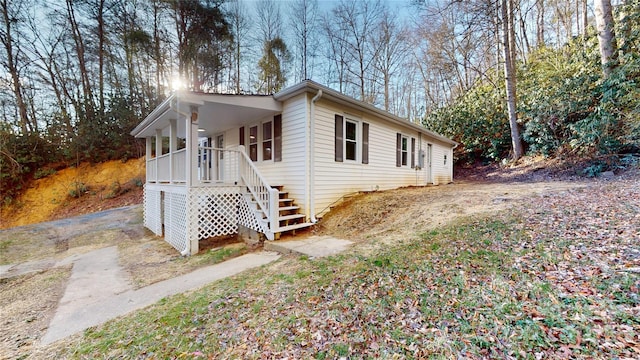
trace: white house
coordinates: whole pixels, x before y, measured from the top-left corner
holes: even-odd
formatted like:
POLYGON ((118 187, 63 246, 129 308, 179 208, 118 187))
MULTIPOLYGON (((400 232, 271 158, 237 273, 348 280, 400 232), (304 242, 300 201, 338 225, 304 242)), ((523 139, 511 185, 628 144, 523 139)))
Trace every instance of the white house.
POLYGON ((209 237, 234 234, 242 228, 253 229, 272 241, 280 233, 310 226, 336 202, 344 196, 355 192, 390 189, 404 186, 448 183, 453 180, 453 149, 457 143, 415 124, 314 82, 307 80, 271 96, 209 94, 178 91, 161 104, 132 131, 133 136, 146 139, 146 181, 144 193, 144 224, 157 235, 162 236, 184 255, 198 252, 198 241, 209 237))

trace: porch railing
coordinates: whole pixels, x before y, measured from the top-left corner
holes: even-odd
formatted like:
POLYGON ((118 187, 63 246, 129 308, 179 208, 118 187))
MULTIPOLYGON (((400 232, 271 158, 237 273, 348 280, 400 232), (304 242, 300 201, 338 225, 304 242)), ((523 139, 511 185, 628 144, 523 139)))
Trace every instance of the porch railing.
POLYGON ((153 182, 157 181, 157 160, 156 158, 146 159, 146 181, 149 182, 153 182))
POLYGON ((198 181, 202 183, 214 183, 237 184, 240 180, 238 169, 239 150, 224 149, 202 146, 198 148, 198 181))
POLYGON ((172 175, 172 182, 180 182, 182 183, 186 181, 186 149, 180 149, 173 153, 173 165, 171 169, 172 175))
MULTIPOLYGON (((238 149, 222 149, 210 147, 198 147, 197 160, 197 173, 196 186, 206 186, 225 185, 244 186, 252 196, 258 209, 265 214, 269 231, 265 234, 271 241, 278 229, 279 199, 278 190, 272 188, 246 153, 243 146, 239 146, 238 149)), ((186 149, 181 149, 170 154, 166 154, 147 160, 146 166, 147 182, 184 184, 186 180, 187 169, 186 149)), ((261 217, 258 221, 265 221, 261 217)))
POLYGON ((170 175, 172 167, 170 161, 170 154, 165 154, 160 156, 156 157, 157 161, 157 181, 162 182, 169 182, 171 179, 170 175))
POLYGON ((146 163, 146 177, 148 182, 175 183, 184 183, 186 179, 186 149, 181 149, 174 152, 161 155, 147 160, 146 163))
POLYGON ((278 220, 279 210, 279 194, 277 189, 272 188, 262 176, 253 162, 242 148, 238 151, 240 160, 239 167, 240 176, 244 184, 252 195, 260 210, 267 216, 267 220, 269 224, 270 234, 265 234, 269 240, 273 240, 274 233, 277 232, 279 224, 278 220))

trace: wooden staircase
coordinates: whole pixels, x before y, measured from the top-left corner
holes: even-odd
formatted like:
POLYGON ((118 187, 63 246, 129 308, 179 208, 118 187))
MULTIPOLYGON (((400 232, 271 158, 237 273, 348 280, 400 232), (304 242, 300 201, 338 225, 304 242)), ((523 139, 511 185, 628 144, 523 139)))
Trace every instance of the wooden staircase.
MULTIPOLYGON (((274 234, 275 241, 279 238, 282 233, 291 233, 295 234, 296 230, 310 227, 315 224, 306 221, 306 215, 299 212, 301 207, 295 204, 295 200, 289 197, 289 193, 284 190, 284 186, 272 186, 273 188, 278 190, 278 229, 270 229, 274 234)), ((256 213, 257 217, 267 229, 270 226, 267 214, 258 208, 257 204, 252 197, 249 202, 256 213)))
POLYGON ((300 213, 300 207, 296 205, 294 199, 290 198, 288 192, 284 191, 284 186, 275 186, 273 187, 279 191, 279 214, 278 221, 279 227, 276 232, 276 239, 278 239, 281 233, 291 232, 295 233, 295 230, 306 228, 314 224, 310 222, 306 222, 306 215, 300 213))

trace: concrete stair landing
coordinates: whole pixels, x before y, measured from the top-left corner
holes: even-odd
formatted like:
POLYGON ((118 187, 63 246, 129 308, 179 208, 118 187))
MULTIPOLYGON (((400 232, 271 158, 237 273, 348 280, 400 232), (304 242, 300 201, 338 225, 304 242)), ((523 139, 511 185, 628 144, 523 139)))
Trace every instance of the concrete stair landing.
POLYGON ((264 249, 267 251, 275 251, 284 254, 288 254, 292 253, 300 255, 305 255, 314 258, 329 256, 337 254, 348 249, 352 244, 352 242, 347 240, 334 238, 329 236, 311 236, 303 239, 287 241, 268 241, 264 243, 264 249))

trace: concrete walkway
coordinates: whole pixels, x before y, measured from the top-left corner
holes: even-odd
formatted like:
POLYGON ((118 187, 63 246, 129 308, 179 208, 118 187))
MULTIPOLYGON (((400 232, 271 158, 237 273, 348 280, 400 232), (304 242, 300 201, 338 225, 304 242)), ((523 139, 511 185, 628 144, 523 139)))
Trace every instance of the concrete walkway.
MULTIPOLYGON (((45 335, 39 340, 43 346, 107 321, 153 304, 165 297, 196 289, 212 282, 277 260, 281 256, 274 251, 286 254, 290 253, 303 254, 312 258, 327 256, 341 252, 351 245, 349 241, 323 236, 312 236, 307 238, 298 238, 292 241, 267 241, 264 245, 265 251, 248 254, 171 279, 153 284, 144 288, 134 290, 128 275, 120 266, 116 246, 99 249, 85 253, 76 253, 61 260, 55 259, 45 259, 13 264, 0 265, 0 280, 35 273, 43 272, 56 267, 72 265, 71 273, 67 286, 45 335)), ((19 228, 47 238, 67 240, 99 230, 112 229, 141 229, 141 207, 137 205, 50 222, 31 225, 19 228)), ((12 233, 0 229, 0 235, 12 233)))
POLYGON ((132 290, 117 261, 117 249, 113 247, 94 251, 82 255, 75 259, 71 277, 65 293, 45 335, 40 341, 43 346, 107 321, 155 303, 165 297, 197 289, 211 282, 234 275, 249 269, 265 265, 280 258, 279 254, 266 251, 248 254, 214 265, 202 268, 188 274, 153 284, 137 290, 132 290))
POLYGON ((72 264, 72 272, 63 296, 50 323, 46 333, 41 340, 41 345, 46 345, 107 321, 153 304, 165 297, 197 289, 212 282, 277 260, 283 254, 295 253, 315 258, 333 255, 346 250, 353 242, 326 236, 312 236, 305 238, 287 241, 268 241, 264 243, 264 251, 248 254, 214 265, 202 268, 187 274, 150 285, 140 289, 134 290, 128 275, 120 265, 117 246, 108 247, 81 254, 76 254, 59 261, 48 259, 17 264, 0 266, 0 278, 9 278, 35 272, 41 272, 56 267, 72 264))

